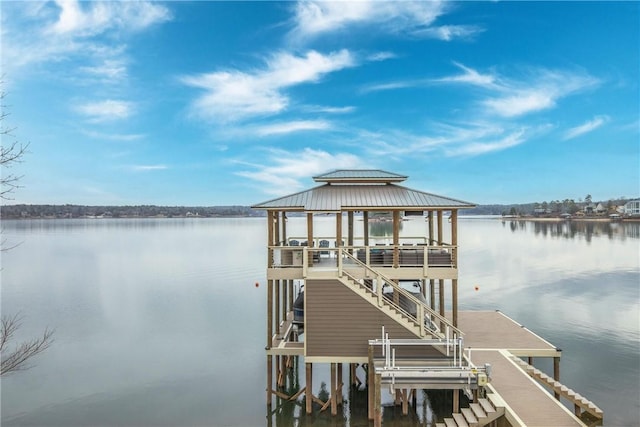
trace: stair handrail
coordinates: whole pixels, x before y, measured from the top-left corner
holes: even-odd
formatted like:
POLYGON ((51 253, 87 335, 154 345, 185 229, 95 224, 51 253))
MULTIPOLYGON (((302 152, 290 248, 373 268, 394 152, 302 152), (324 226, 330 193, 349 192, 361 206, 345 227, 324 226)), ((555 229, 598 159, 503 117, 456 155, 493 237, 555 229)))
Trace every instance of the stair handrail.
MULTIPOLYGON (((416 307, 422 307, 423 313, 426 312, 424 316, 430 315, 438 319, 443 324, 447 326, 453 332, 457 334, 461 337, 465 334, 456 327, 446 318, 418 299, 410 292, 401 287, 392 280, 370 266, 364 263, 351 254, 347 249, 343 248, 339 251, 341 256, 345 256, 359 266, 370 272, 377 277, 383 280, 383 282, 391 286, 395 290, 397 290, 399 295, 403 295, 416 304, 416 307)), ((419 325, 422 329, 424 326, 424 319, 420 319, 423 321, 419 325)), ((391 301, 392 305, 399 308, 403 311, 405 310, 398 306, 391 301)), ((354 279, 354 276, 348 275, 354 279)))

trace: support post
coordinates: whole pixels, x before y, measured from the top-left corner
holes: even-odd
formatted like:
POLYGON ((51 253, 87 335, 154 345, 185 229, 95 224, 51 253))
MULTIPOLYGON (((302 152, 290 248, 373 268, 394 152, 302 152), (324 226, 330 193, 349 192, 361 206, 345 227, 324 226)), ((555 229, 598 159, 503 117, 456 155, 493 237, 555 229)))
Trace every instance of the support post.
MULTIPOLYGON (((313 247, 313 213, 307 213, 307 237, 308 247, 313 247)), ((313 256, 310 256, 308 260, 308 266, 313 266, 313 256)))
POLYGON ((445 315, 445 294, 444 279, 438 279, 439 285, 439 311, 440 315, 444 317, 445 315))
MULTIPOLYGON (((430 247, 433 243, 434 237, 434 224, 433 219, 434 221, 433 211, 428 211, 427 217, 428 225, 428 244, 430 247)), ((426 258, 425 261, 426 263, 426 258)))
POLYGON ((381 384, 381 374, 374 374, 374 390, 375 396, 374 401, 375 399, 374 406, 375 404, 374 413, 374 427, 382 427, 382 419, 381 384))
POLYGON ((273 382, 273 366, 272 355, 267 355, 267 384, 266 395, 267 405, 270 409, 272 405, 272 391, 271 393, 273 382))
POLYGON ((306 379, 305 378, 306 385, 305 392, 306 414, 311 414, 312 412, 313 397, 312 378, 312 363, 306 363, 305 361, 306 379))
POLYGON ((438 209, 437 214, 437 243, 438 245, 442 245, 443 241, 443 211, 438 209))
POLYGON ((453 407, 452 409, 453 413, 458 413, 460 409, 460 403, 459 405, 460 397, 460 391, 456 389, 454 389, 453 391, 452 389, 453 395, 453 400, 452 398, 453 403, 453 407))
POLYGON ((331 415, 337 415, 337 399, 336 395, 337 383, 336 379, 337 377, 336 367, 336 363, 330 363, 330 395, 331 415))
MULTIPOLYGON (((556 381, 560 381, 560 357, 554 357, 554 380, 556 381)), ((560 394, 556 392, 554 392, 554 397, 558 400, 560 400, 560 394)))
MULTIPOLYGON (((348 246, 352 247, 354 242, 354 212, 352 211, 348 211, 347 220, 348 218, 348 234, 347 238, 348 246)), ((350 250, 350 253, 353 254, 353 250, 350 250)))
POLYGON ((337 212, 336 215, 336 247, 341 247, 343 246, 342 241, 342 212, 337 212))
POLYGON ((452 314, 453 318, 452 321, 454 326, 457 327, 458 325, 458 280, 456 279, 452 279, 452 314))
POLYGON ((374 384, 375 370, 373 361, 374 355, 374 349, 372 345, 369 345, 368 350, 368 358, 367 381, 368 403, 368 420, 374 420, 375 414, 375 388, 374 384))
POLYGON ((402 414, 404 415, 408 415, 408 396, 407 389, 402 389, 402 414))
POLYGON ((399 266, 399 241, 400 219, 400 212, 394 209, 393 214, 393 247, 394 245, 393 254, 393 267, 396 268, 399 266))
POLYGON ((342 391, 343 381, 343 364, 338 362, 337 367, 337 379, 338 391, 336 396, 338 405, 342 405, 343 401, 343 395, 342 391))
POLYGON ((364 242, 364 246, 369 246, 369 212, 364 210, 363 215, 363 225, 364 229, 363 230, 364 242))

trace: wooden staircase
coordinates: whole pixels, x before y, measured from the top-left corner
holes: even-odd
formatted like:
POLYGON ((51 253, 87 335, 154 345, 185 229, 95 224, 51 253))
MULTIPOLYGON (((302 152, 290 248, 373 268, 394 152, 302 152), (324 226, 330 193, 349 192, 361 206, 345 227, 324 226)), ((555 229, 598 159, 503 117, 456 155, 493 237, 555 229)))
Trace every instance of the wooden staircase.
POLYGON ((554 392, 565 398, 574 404, 576 416, 580 417, 582 409, 597 419, 603 419, 603 411, 592 402, 582 396, 526 362, 518 357, 512 355, 511 359, 529 375, 543 385, 549 388, 554 392))
POLYGON ((441 422, 436 423, 436 427, 481 427, 486 426, 499 419, 505 412, 505 405, 501 398, 496 394, 492 393, 488 393, 486 398, 480 398, 477 403, 471 403, 468 408, 462 408, 459 413, 455 413, 450 417, 445 419, 441 422))
POLYGON ((446 335, 445 330, 449 332, 451 337, 456 336, 460 337, 464 334, 448 320, 422 301, 390 279, 385 277, 370 266, 365 264, 346 251, 342 251, 341 256, 346 259, 359 270, 359 274, 346 269, 341 269, 338 279, 349 288, 358 294, 365 300, 375 306, 419 338, 427 338, 444 339, 446 335), (382 286, 390 286, 395 297, 403 300, 405 306, 382 292, 382 286), (407 304, 416 308, 414 313, 407 311, 407 304))

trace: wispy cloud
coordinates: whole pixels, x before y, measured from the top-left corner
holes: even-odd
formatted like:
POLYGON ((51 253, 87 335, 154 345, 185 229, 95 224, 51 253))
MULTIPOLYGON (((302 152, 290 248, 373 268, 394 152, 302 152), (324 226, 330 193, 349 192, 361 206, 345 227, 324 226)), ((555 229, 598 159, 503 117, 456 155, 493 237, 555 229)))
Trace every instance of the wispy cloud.
POLYGON ((335 169, 345 169, 363 167, 364 163, 359 157, 348 153, 337 153, 333 154, 325 151, 306 148, 300 151, 270 150, 267 156, 261 164, 246 165, 251 166, 253 170, 240 172, 236 174, 260 184, 260 188, 268 194, 275 195, 282 195, 301 190, 304 186, 303 181, 307 180, 309 176, 314 176, 335 169))
POLYGON ((122 141, 126 142, 139 140, 144 138, 146 134, 130 134, 106 133, 98 132, 90 130, 83 130, 82 133, 90 137, 95 139, 117 141, 122 141))
POLYGON ((126 49, 125 36, 142 31, 152 26, 173 19, 169 9, 158 3, 146 1, 106 2, 81 2, 73 0, 46 3, 24 2, 3 3, 2 10, 3 68, 8 74, 17 75, 18 71, 35 64, 56 63, 71 60, 85 61, 91 63, 76 68, 81 75, 85 73, 90 77, 99 77, 104 80, 111 78, 118 80, 126 76, 126 63, 123 56, 126 49), (102 36, 109 36, 108 40, 102 36))
POLYGON ((357 110, 355 106, 332 107, 328 106, 309 106, 304 110, 311 112, 321 113, 336 114, 344 114, 351 113, 357 110))
POLYGON ((513 132, 509 133, 498 139, 493 141, 475 142, 466 143, 459 146, 445 151, 446 155, 451 156, 475 156, 492 152, 499 151, 519 145, 526 141, 526 134, 525 129, 520 129, 513 132))
POLYGON ((601 82, 596 78, 580 71, 533 69, 529 70, 528 75, 518 78, 509 78, 491 74, 483 74, 471 68, 459 63, 454 63, 457 67, 462 69, 464 73, 460 75, 454 75, 431 80, 435 83, 468 84, 483 87, 491 92, 480 104, 488 113, 509 118, 549 109, 555 107, 559 100, 575 93, 597 86, 601 82))
POLYGON ((163 164, 156 164, 154 165, 132 165, 128 166, 128 169, 135 172, 145 172, 152 171, 165 170, 169 167, 163 164))
POLYGON ((329 122, 322 120, 297 120, 295 121, 283 122, 261 126, 256 128, 256 134, 260 136, 280 135, 304 131, 323 130, 331 129, 331 125, 329 122))
POLYGON ((239 120, 253 116, 275 114, 285 110, 289 104, 289 97, 284 92, 285 88, 306 83, 315 83, 327 74, 356 65, 356 60, 348 50, 342 50, 325 55, 312 50, 299 57, 286 51, 275 54, 267 60, 265 68, 251 72, 245 72, 237 70, 215 72, 181 77, 184 84, 204 90, 204 94, 199 96, 192 104, 193 114, 202 118, 225 122, 239 120))
POLYGON ((605 115, 601 115, 597 116, 581 125, 572 128, 566 131, 563 139, 566 140, 572 139, 593 131, 608 122, 611 119, 605 115))
POLYGON ((171 14, 167 8, 159 4, 144 1, 128 2, 80 2, 76 0, 57 0, 56 5, 61 9, 57 20, 48 28, 47 32, 57 34, 69 34, 82 37, 91 36, 115 28, 130 31, 138 31, 157 23, 163 22, 171 19, 171 14))
POLYGON ((495 75, 491 74, 482 74, 479 72, 458 62, 454 62, 454 65, 461 69, 464 73, 431 80, 431 82, 440 83, 461 83, 474 85, 494 89, 500 90, 501 88, 496 82, 497 79, 495 75))
POLYGON ((297 2, 294 8, 294 28, 291 34, 295 37, 304 39, 357 26, 376 25, 376 30, 394 33, 413 33, 419 30, 428 28, 438 17, 445 13, 447 6, 446 2, 439 1, 419 2, 379 2, 370 0, 349 2, 345 1, 328 2, 320 1, 305 1, 297 2))
POLYGON ((451 41, 455 39, 470 39, 485 30, 477 25, 444 25, 442 26, 435 26, 417 30, 412 33, 415 36, 438 39, 445 41, 451 41))
POLYGON ((106 100, 102 101, 92 102, 76 105, 73 108, 76 112, 84 116, 91 122, 103 122, 124 119, 130 117, 134 112, 134 104, 130 102, 119 100, 106 100))

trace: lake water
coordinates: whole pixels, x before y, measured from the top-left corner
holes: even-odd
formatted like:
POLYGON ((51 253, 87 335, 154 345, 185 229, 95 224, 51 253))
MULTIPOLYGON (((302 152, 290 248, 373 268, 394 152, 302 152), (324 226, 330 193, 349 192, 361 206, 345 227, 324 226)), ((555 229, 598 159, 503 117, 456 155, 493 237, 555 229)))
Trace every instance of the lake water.
MULTIPOLYGON (((20 244, 2 255, 1 309, 4 316, 20 312, 24 319, 16 340, 34 338, 46 327, 56 328, 54 344, 34 360, 32 369, 7 376, 1 379, 1 421, 3 426, 267 426, 265 398, 265 310, 266 220, 262 218, 233 219, 136 219, 3 221, 5 245, 20 244)), ((538 223, 462 217, 459 223, 460 267, 459 293, 460 309, 500 310, 562 349, 561 381, 604 409, 606 426, 640 425, 640 223, 538 223)), ((297 406, 282 416, 270 418, 272 425, 369 425, 356 404, 345 405, 344 414, 335 420, 326 414, 305 417, 297 406)), ((418 415, 408 420, 395 416, 402 425, 429 425, 429 401, 420 398, 418 415)), ((403 234, 426 233, 424 219, 403 222, 403 234)), ((306 233, 303 218, 289 219, 289 235, 306 233)), ((316 231, 334 227, 327 217, 314 220, 316 231)), ((314 387, 329 374, 314 370, 314 387)), ((536 365, 550 373, 552 367, 536 360, 536 365)), ((388 408, 385 417, 394 416, 388 408)))

